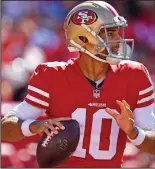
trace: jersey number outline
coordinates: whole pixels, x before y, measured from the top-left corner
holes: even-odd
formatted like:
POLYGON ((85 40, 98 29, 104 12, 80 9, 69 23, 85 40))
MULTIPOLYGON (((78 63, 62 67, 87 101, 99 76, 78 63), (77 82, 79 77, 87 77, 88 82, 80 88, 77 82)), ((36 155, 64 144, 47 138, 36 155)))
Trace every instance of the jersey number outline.
MULTIPOLYGON (((89 153, 94 159, 105 160, 109 160, 113 158, 116 153, 118 137, 119 133, 119 127, 117 124, 116 120, 103 109, 98 109, 93 115, 91 132, 89 149, 89 153), (100 137, 102 122, 103 119, 108 119, 112 120, 111 127, 110 135, 109 142, 110 140, 109 146, 109 150, 99 150, 100 142, 100 137)), ((83 144, 85 132, 86 120, 86 108, 77 108, 72 114, 72 119, 74 119, 78 121, 80 125, 80 137, 78 145, 75 152, 74 152, 73 156, 84 158, 86 157, 86 149, 83 148, 83 144)), ((117 113, 118 113, 115 109, 114 111, 117 113)), ((103 124, 104 126, 104 123, 103 124)))

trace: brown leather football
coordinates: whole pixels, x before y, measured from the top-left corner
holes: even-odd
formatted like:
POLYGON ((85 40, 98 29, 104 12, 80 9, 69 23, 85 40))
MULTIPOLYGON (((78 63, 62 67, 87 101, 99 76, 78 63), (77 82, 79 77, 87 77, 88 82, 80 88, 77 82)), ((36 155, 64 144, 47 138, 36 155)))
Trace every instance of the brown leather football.
POLYGON ((79 141, 80 135, 80 128, 79 123, 75 120, 72 120, 68 121, 62 121, 61 123, 65 126, 65 130, 58 130, 59 133, 56 135, 51 136, 47 136, 45 132, 41 137, 37 147, 36 157, 38 164, 40 168, 47 168, 56 167, 56 166, 61 164, 66 160, 68 159, 71 154, 75 151, 79 141))

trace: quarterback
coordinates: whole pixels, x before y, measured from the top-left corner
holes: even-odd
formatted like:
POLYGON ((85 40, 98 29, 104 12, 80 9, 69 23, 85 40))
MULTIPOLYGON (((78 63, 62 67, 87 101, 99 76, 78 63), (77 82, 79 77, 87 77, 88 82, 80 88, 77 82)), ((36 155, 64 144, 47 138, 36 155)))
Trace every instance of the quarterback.
POLYGON ((134 39, 125 39, 124 34, 124 29, 127 25, 125 18, 119 15, 117 11, 109 4, 103 1, 86 1, 73 8, 66 17, 64 24, 65 35, 70 52, 75 51, 79 51, 79 57, 65 62, 51 62, 38 65, 29 81, 27 94, 24 101, 11 110, 2 120, 2 139, 9 141, 17 141, 30 136, 44 132, 50 136, 49 128, 56 134, 59 132, 52 126, 55 125, 64 131, 64 127, 61 123, 62 120, 76 119, 80 125, 80 140, 77 148, 72 157, 58 167, 72 168, 89 167, 98 167, 102 168, 111 167, 121 167, 123 154, 127 139, 128 139, 141 150, 149 153, 155 155, 155 117, 153 112, 154 98, 154 91, 152 82, 148 71, 144 65, 138 62, 130 61, 134 46, 134 39), (43 113, 46 113, 48 119, 40 121, 36 119, 43 113))

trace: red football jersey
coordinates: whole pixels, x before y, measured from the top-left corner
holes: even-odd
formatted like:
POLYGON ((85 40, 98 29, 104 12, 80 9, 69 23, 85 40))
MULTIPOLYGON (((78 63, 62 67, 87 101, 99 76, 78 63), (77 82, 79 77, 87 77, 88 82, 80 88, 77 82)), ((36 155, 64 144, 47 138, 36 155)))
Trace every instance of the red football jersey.
POLYGON ((84 76, 78 66, 77 59, 73 59, 66 62, 58 62, 46 63, 39 65, 36 69, 29 82, 28 89, 28 93, 25 99, 27 102, 35 106, 46 109, 49 118, 67 117, 69 116, 77 120, 80 124, 80 140, 77 148, 72 157, 61 165, 58 167, 70 167, 74 168, 89 167, 121 167, 123 154, 125 147, 127 138, 125 133, 120 129, 113 117, 106 113, 105 108, 108 107, 113 109, 119 113, 120 109, 115 100, 126 100, 130 106, 132 111, 139 107, 144 107, 152 104, 154 100, 153 95, 153 88, 151 80, 147 70, 142 64, 131 61, 123 61, 118 65, 110 65, 109 70, 103 83, 97 90, 92 86, 84 76))

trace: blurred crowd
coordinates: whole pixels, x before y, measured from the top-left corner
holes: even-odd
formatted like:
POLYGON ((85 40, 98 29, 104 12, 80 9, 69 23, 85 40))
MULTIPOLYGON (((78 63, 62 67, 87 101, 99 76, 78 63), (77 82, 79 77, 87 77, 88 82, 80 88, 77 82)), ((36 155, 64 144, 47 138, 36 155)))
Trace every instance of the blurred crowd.
MULTIPOLYGON (((2 102, 21 101, 26 94, 27 86, 28 81, 33 71, 38 64, 43 62, 68 60, 72 57, 76 57, 79 53, 70 53, 66 47, 63 25, 64 20, 68 12, 76 5, 84 1, 77 1, 2 1, 2 16, 1 21, 2 29, 1 27, 2 35, 2 62, 1 67, 2 81, 1 86, 2 102)), ((148 68, 155 86, 155 9, 154 11, 155 1, 142 1, 128 0, 124 1, 106 0, 110 3, 117 9, 119 13, 127 19, 129 26, 125 30, 125 34, 126 38, 135 38, 135 46, 132 60, 138 61, 144 64, 148 68)), ((147 159, 148 161, 153 158, 152 157, 147 159)))

